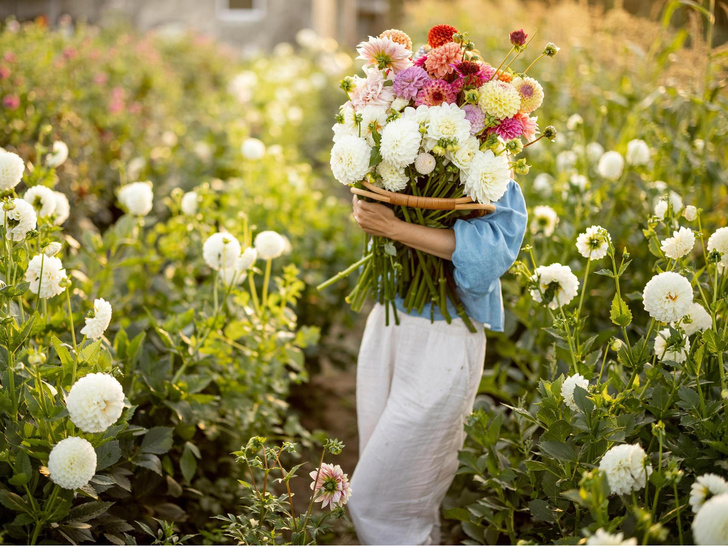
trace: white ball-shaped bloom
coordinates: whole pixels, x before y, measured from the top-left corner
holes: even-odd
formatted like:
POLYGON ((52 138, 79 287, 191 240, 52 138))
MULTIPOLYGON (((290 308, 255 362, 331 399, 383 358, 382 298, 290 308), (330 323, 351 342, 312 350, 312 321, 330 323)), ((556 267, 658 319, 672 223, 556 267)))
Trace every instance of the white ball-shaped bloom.
POLYGON ((263 260, 267 260, 274 259, 282 255, 285 249, 285 241, 279 233, 270 230, 261 232, 255 237, 254 244, 258 257, 263 260))
POLYGON ((510 180, 510 169, 508 160, 505 154, 496 156, 490 149, 483 152, 478 152, 472 162, 464 183, 465 193, 477 202, 485 204, 497 201, 503 196, 510 180))
POLYGON ((478 104, 483 112, 497 119, 503 119, 513 117, 521 109, 521 96, 516 88, 509 83, 498 80, 491 80, 483 84, 479 89, 479 97, 478 104))
POLYGON ((541 303, 545 301, 550 309, 556 309, 560 306, 566 305, 577 295, 579 284, 579 280, 572 272, 570 267, 559 263, 555 263, 550 265, 537 267, 530 281, 537 283, 537 287, 530 290, 531 295, 535 301, 541 303))
POLYGON ((44 254, 36 254, 29 262, 25 275, 25 280, 30 283, 29 289, 33 293, 44 299, 53 297, 63 292, 65 288, 60 284, 67 279, 66 272, 60 259, 56 257, 49 257, 44 254))
POLYGON ((671 190, 668 195, 668 199, 672 208, 674 214, 678 214, 682 209, 684 205, 682 197, 675 191, 671 190))
POLYGON ((377 166, 376 171, 381 177, 382 186, 387 190, 393 192, 401 192, 406 188, 409 181, 409 178, 405 172, 404 168, 401 168, 385 160, 383 161, 377 166))
POLYGON ((573 411, 580 411, 574 400, 574 395, 575 387, 577 386, 588 391, 589 381, 580 374, 576 374, 566 378, 563 383, 561 389, 561 394, 564 400, 564 403, 573 411))
POLYGON ((447 159, 451 161, 460 171, 461 182, 465 180, 468 172, 473 161, 480 150, 480 141, 474 137, 469 137, 466 141, 460 144, 455 151, 447 151, 445 155, 447 159))
POLYGON ((692 527, 695 543, 699 545, 724 545, 728 544, 728 492, 715 496, 710 499, 700 508, 693 521, 692 527))
POLYGON ((67 160, 69 152, 68 146, 62 141, 54 141, 52 148, 52 153, 48 154, 46 158, 46 166, 53 168, 58 167, 64 163, 67 160))
POLYGON ((471 136, 470 132, 471 128, 470 122, 466 119, 466 112, 455 104, 448 103, 444 103, 429 109, 429 123, 426 134, 426 148, 432 149, 439 140, 443 139, 460 144, 465 143, 471 136))
POLYGON ((60 441, 54 446, 49 455, 48 466, 49 476, 51 480, 62 488, 74 490, 87 485, 96 472, 97 456, 92 444, 83 438, 75 437, 69 437, 60 441))
POLYGON ((635 139, 628 142, 625 158, 628 164, 635 166, 639 166, 646 165, 650 160, 650 149, 648 145, 644 140, 639 139, 635 139))
POLYGON ((37 227, 37 216, 31 204, 24 200, 19 198, 15 198, 10 201, 15 207, 10 211, 0 210, 0 224, 5 227, 7 238, 14 241, 22 241, 25 237, 27 233, 37 227))
POLYGON ((644 488, 647 480, 652 472, 652 468, 642 447, 638 444, 631 445, 623 444, 611 448, 605 454, 599 464, 599 470, 606 475, 609 486, 612 493, 622 495, 644 488))
POLYGON ((112 307, 110 303, 102 298, 99 298, 94 300, 94 307, 92 312, 85 318, 85 327, 81 329, 81 333, 90 339, 97 339, 101 337, 109 326, 112 316, 112 307))
POLYGON ((695 244, 696 239, 694 233, 690 228, 680 227, 679 229, 673 232, 673 236, 664 240, 661 244, 661 247, 666 256, 671 259, 679 259, 691 252, 695 244))
POLYGON ((258 253, 255 247, 248 247, 243 252, 238 258, 236 265, 237 268, 242 271, 246 271, 252 268, 255 263, 257 259, 258 253))
POLYGON ((679 343, 674 344, 670 344, 671 333, 669 329, 664 329, 659 331, 655 339, 654 346, 655 353, 660 361, 672 361, 679 364, 685 362, 688 356, 690 349, 690 343, 687 335, 681 335, 681 339, 679 343))
POLYGON ((606 256, 609 249, 609 245, 611 241, 611 237, 608 231, 604 227, 594 225, 588 228, 577 237, 576 246, 579 253, 587 259, 598 260, 606 256))
POLYGON ((37 185, 28 189, 22 198, 32 205, 38 217, 47 217, 53 215, 56 207, 56 199, 55 192, 51 189, 45 186, 37 185))
POLYGON ((433 172, 436 166, 436 159, 432 154, 425 152, 419 154, 415 160, 415 168, 418 173, 422 175, 427 175, 433 172))
POLYGON ((25 163, 17 154, 2 150, 0 153, 0 191, 13 189, 21 181, 25 168, 25 163))
POLYGON ((709 252, 718 251, 721 255, 721 259, 718 265, 720 271, 728 267, 728 227, 722 227, 715 231, 710 237, 708 241, 707 248, 709 252))
POLYGON ((568 172, 572 171, 575 167, 578 157, 576 153, 572 150, 564 150, 559 153, 556 158, 556 166, 558 171, 563 172, 568 172))
POLYGON ((636 546, 638 543, 636 538, 624 539, 623 533, 610 534, 603 529, 598 529, 593 535, 588 538, 586 542, 587 546, 636 546))
POLYGON ((146 216, 152 210, 153 202, 153 198, 152 183, 148 181, 136 182, 122 186, 118 191, 118 199, 123 208, 130 214, 140 216, 146 216))
POLYGON ((576 129, 583 124, 584 120, 580 114, 576 113, 570 116, 567 120, 566 125, 567 129, 572 131, 576 129))
POLYGON ((401 111, 410 104, 410 100, 400 97, 395 97, 395 98, 390 106, 390 109, 397 112, 401 111))
POLYGON ((683 216, 686 220, 691 221, 691 222, 696 220, 697 218, 697 209, 696 207, 692 205, 687 205, 683 211, 683 216))
POLYGON ((624 165, 624 159, 617 151, 608 151, 601 156, 598 163, 597 170, 602 177, 608 180, 618 180, 622 174, 624 165))
POLYGON ((558 215, 552 207, 544 205, 534 207, 532 216, 533 218, 530 227, 531 233, 535 234, 541 232, 548 237, 554 233, 555 228, 559 221, 558 215))
POLYGON ((76 381, 66 398, 66 404, 71 421, 80 429, 89 433, 96 433, 104 431, 118 420, 122 413, 124 405, 124 393, 121 385, 116 378, 108 374, 100 373, 91 373, 76 381))
POLYGON ((654 215, 658 218, 663 220, 664 216, 668 209, 668 202, 665 200, 659 200, 656 204, 654 208, 654 215))
POLYGON ((70 215, 70 204, 66 195, 58 191, 54 191, 56 206, 53 215, 53 221, 54 225, 60 226, 67 220, 70 215))
POLYGON ((708 473, 698 477, 692 485, 691 489, 689 502, 694 513, 699 512, 700 508, 704 505, 709 496, 721 495, 728 492, 728 482, 719 475, 708 473))
POLYGON ((182 213, 188 216, 193 216, 197 214, 198 208, 198 196, 197 192, 193 191, 189 191, 184 194, 181 200, 181 209, 182 213))
POLYGON ((241 250, 240 243, 235 237, 228 233, 219 232, 212 235, 207 239, 203 245, 203 259, 212 269, 219 270, 233 267, 241 250))
MULTIPOLYGON (((699 331, 703 331, 712 327, 712 317, 700 303, 693 301, 689 307, 687 312, 683 318, 682 327, 687 335, 692 335, 699 331), (690 318, 690 323, 685 319, 690 318)), ((674 327, 675 323, 674 322, 670 324, 674 327)))
POLYGON ((544 197, 550 197, 553 192, 553 186, 554 180, 552 176, 547 173, 539 173, 535 178, 533 182, 533 189, 537 192, 544 197))
POLYGON ((251 160, 259 160, 263 158, 265 154, 266 148, 264 143, 258 139, 250 137, 244 140, 241 146, 241 152, 244 158, 251 160))
POLYGON ((604 147, 600 143, 596 142, 591 143, 587 144, 585 150, 587 158, 592 164, 598 162, 604 153, 604 147))
POLYGON ((689 280, 678 273, 667 271, 654 276, 646 285, 643 292, 643 301, 645 309, 652 317, 661 322, 673 322, 683 317, 688 311, 693 300, 693 291, 689 280))
POLYGON ((368 171, 371 153, 371 148, 364 139, 351 135, 345 135, 339 139, 334 145, 331 152, 330 164, 334 177, 341 183, 347 185, 351 185, 362 180, 368 171))
POLYGON ((399 118, 387 124, 382 131, 380 150, 383 159, 397 168, 403 168, 413 163, 417 158, 422 138, 419 128, 419 124, 415 121, 411 119, 399 118))
POLYGON ((576 173, 573 173, 569 180, 569 184, 579 189, 579 191, 584 192, 588 186, 589 182, 588 178, 584 175, 576 173))

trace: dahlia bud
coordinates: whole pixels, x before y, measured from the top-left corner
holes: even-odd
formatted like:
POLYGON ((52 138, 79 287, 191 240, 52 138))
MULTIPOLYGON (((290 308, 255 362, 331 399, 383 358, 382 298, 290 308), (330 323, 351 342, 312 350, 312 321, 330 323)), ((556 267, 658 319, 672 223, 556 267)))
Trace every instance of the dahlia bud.
POLYGON ((480 94, 477 89, 469 89, 464 91, 463 96, 464 100, 466 104, 477 104, 480 98, 480 94))
POLYGON ((506 142, 506 150, 513 155, 519 155, 523 150, 523 142, 519 139, 514 139, 506 142))
POLYGON ((556 53, 561 49, 551 42, 549 42, 545 47, 543 53, 545 55, 551 57, 555 57, 556 53))
POLYGON ((614 352, 618 352, 624 345, 624 344, 621 339, 615 338, 611 341, 610 347, 614 352))
POLYGON ((71 280, 67 277, 65 277, 65 278, 60 281, 59 281, 58 285, 62 288, 69 288, 72 284, 71 280))
POLYGON ((513 164, 513 168, 516 173, 522 175, 528 174, 530 167, 527 162, 525 158, 521 158, 513 164))
POLYGON ((42 352, 38 352, 32 351, 28 356, 28 361, 31 365, 36 366, 45 363, 46 359, 46 355, 42 352))
POLYGON ((13 210, 17 207, 16 206, 13 200, 6 200, 3 204, 3 211, 8 212, 13 210))
POLYGON ((521 28, 520 30, 514 31, 510 33, 510 41, 514 46, 519 47, 523 47, 526 43, 527 37, 528 35, 521 28))
POLYGON ((437 155, 439 155, 441 156, 445 154, 445 150, 442 146, 438 145, 437 145, 433 147, 432 152, 437 155))
POLYGON ((547 126, 544 130, 543 134, 545 138, 550 139, 548 140, 554 141, 556 137, 557 132, 554 126, 547 126))
POLYGON ((354 82, 352 77, 348 76, 341 80, 340 84, 340 88, 347 93, 351 92, 354 88, 355 87, 354 82))

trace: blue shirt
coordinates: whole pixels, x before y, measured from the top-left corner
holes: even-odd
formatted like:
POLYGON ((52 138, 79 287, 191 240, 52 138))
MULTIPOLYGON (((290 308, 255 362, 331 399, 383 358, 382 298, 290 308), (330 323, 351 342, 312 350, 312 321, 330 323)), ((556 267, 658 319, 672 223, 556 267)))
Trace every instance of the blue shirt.
MULTIPOLYGON (((495 202, 496 210, 484 216, 465 220, 457 219, 453 227, 456 240, 456 246, 452 256, 452 269, 458 295, 469 317, 483 323, 488 330, 504 331, 504 315, 500 277, 507 272, 518 256, 527 225, 527 211, 525 201, 519 185, 512 179, 508 184, 506 191, 499 201, 495 202)), ((410 314, 431 318, 431 304, 427 303, 420 315, 413 309, 410 314)), ((457 317, 456 309, 448 297, 447 308, 451 317, 457 317)), ((406 313, 403 299, 398 296, 394 302, 399 310, 406 313)), ((445 320, 439 308, 435 307, 432 315, 435 320, 445 320)))

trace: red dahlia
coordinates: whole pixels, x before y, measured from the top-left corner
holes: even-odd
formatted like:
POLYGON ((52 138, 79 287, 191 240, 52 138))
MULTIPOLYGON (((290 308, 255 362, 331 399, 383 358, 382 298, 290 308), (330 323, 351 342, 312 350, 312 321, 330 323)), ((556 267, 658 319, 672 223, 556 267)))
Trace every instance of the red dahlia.
POLYGON ((444 24, 433 26, 429 31, 427 39, 428 43, 432 48, 436 48, 452 41, 452 36, 459 32, 456 28, 452 26, 444 24))

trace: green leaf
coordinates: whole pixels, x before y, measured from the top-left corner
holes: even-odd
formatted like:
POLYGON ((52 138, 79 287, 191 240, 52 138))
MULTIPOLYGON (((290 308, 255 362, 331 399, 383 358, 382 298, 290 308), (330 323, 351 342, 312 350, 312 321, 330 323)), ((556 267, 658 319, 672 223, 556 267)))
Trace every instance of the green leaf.
POLYGON ((565 461, 569 462, 576 461, 576 453, 573 447, 565 442, 547 441, 541 441, 539 445, 542 452, 550 457, 554 458, 561 461, 565 461))
POLYGON ((0 490, 0 504, 11 510, 18 512, 22 512, 30 514, 32 511, 30 506, 18 495, 7 490, 0 490))
POLYGON ((183 451, 183 453, 180 459, 180 469, 185 480, 189 483, 195 475, 197 468, 197 461, 192 451, 189 447, 189 442, 187 442, 183 451))
POLYGON ((632 314, 629 308, 622 298, 617 294, 615 294, 612 304, 610 314, 610 318, 613 323, 619 326, 624 327, 628 326, 632 321, 632 314))
POLYGON ((102 445, 96 448, 97 458, 97 471, 99 471, 107 468, 118 462, 121 456, 121 452, 118 440, 113 440, 102 445))
POLYGON ((113 506, 114 502, 92 501, 74 507, 69 513, 69 519, 73 521, 82 522, 86 522, 95 518, 107 512, 110 507, 113 506))
POLYGON ((534 499, 528 503, 529 509, 535 521, 556 522, 557 519, 552 510, 548 508, 548 504, 545 500, 539 499, 534 499))
POLYGON ((173 440, 173 428, 169 427, 158 426, 150 429, 144 437, 141 447, 142 453, 165 454, 171 449, 173 440))
POLYGON ((455 508, 451 508, 444 511, 444 515, 446 519, 456 520, 465 522, 469 522, 471 518, 470 512, 466 509, 461 507, 457 507, 455 508))

